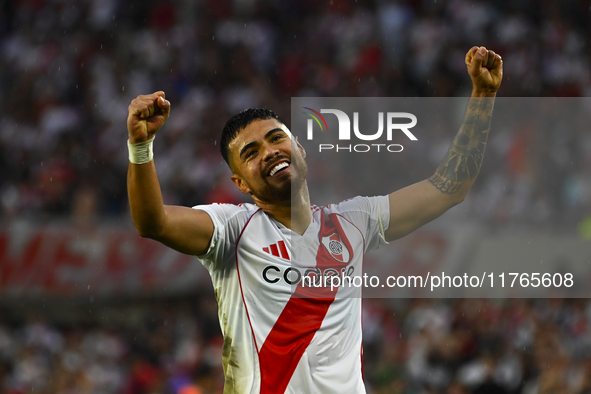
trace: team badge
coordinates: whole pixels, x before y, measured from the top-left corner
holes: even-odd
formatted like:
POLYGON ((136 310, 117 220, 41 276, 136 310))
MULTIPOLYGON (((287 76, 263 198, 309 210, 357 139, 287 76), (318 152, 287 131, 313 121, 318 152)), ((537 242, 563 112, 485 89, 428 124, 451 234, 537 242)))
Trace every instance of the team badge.
POLYGON ((345 245, 342 241, 340 236, 336 233, 332 233, 332 234, 328 236, 322 237, 322 243, 333 258, 338 261, 345 264, 349 263, 350 257, 349 251, 345 245))

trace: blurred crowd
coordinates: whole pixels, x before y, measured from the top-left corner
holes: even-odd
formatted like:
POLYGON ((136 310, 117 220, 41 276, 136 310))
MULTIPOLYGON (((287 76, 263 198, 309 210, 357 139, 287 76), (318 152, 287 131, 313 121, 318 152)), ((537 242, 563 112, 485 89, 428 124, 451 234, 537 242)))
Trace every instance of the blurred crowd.
MULTIPOLYGON (((463 59, 472 45, 484 45, 503 55, 505 76, 500 97, 591 97, 591 10, 588 0, 446 0, 206 0, 197 2, 190 0, 0 0, 0 222, 16 217, 55 217, 88 220, 128 216, 126 189, 127 154, 125 121, 129 102, 138 95, 163 89, 173 106, 171 118, 155 142, 155 159, 166 203, 186 205, 244 201, 229 180, 229 172, 219 153, 218 139, 227 117, 243 109, 258 106, 274 109, 289 126, 291 97, 320 96, 469 96, 470 86, 463 59)), ((521 393, 591 394, 591 303, 587 300, 465 300, 364 301, 364 371, 369 393, 521 393)), ((213 296, 201 296, 186 302, 138 304, 121 311, 120 319, 83 319, 61 323, 42 311, 25 320, 12 318, 0 308, 0 394, 44 393, 122 394, 220 394, 223 383, 221 364, 222 341, 213 296)), ((591 215, 591 133, 586 129, 549 128, 540 134, 533 123, 494 134, 494 128, 481 176, 465 204, 472 217, 494 226, 518 222, 552 229, 570 227, 591 215)), ((423 177, 430 176, 421 155, 403 157, 404 167, 423 177)), ((422 152, 437 152, 443 138, 435 132, 422 138, 422 152)), ((398 179, 401 186, 421 179, 398 179)))
POLYGON ((64 321, 41 308, 33 313, 32 309, 24 316, 17 317, 7 308, 3 310, 4 319, 0 320, 0 394, 21 394, 34 392, 48 394, 196 394, 221 393, 223 389, 222 350, 222 339, 218 324, 216 303, 212 296, 190 300, 168 300, 137 301, 116 306, 87 306, 93 310, 80 313, 74 307, 64 321))
MULTIPOLYGON (((487 394, 585 394, 591 392, 591 301, 579 299, 514 300, 510 301, 469 299, 459 300, 405 300, 392 305, 392 300, 370 299, 364 301, 364 377, 369 394, 487 394)), ((214 302, 210 295, 183 302, 161 301, 118 308, 102 315, 111 315, 110 319, 99 318, 102 309, 95 309, 95 318, 74 324, 50 322, 39 312, 24 321, 0 321, 0 394, 50 394, 220 394, 223 387, 223 374, 221 364, 222 343, 214 302)))
MULTIPOLYGON (((468 96, 470 88, 463 59, 468 48, 481 43, 503 55, 505 72, 501 96, 591 96, 589 3, 585 0, 520 0, 505 2, 486 0, 337 0, 323 1, 301 0, 135 0, 2 0, 0 4, 0 211, 3 217, 62 214, 85 219, 125 214, 127 210, 125 177, 127 162, 125 121, 129 102, 137 95, 164 89, 173 106, 171 119, 155 141, 156 162, 167 203, 189 205, 214 201, 244 201, 228 180, 229 173, 218 152, 219 133, 228 116, 247 107, 262 106, 274 109, 289 125, 291 96, 468 96)), ((591 179, 589 162, 591 143, 589 133, 555 130, 555 136, 517 130, 496 143, 503 146, 494 160, 495 173, 484 174, 479 182, 487 210, 474 209, 474 216, 492 222, 504 222, 517 216, 540 217, 552 225, 568 217, 569 224, 590 213, 591 179), (541 148, 530 152, 532 144, 541 148)), ((405 163, 410 168, 420 165, 421 157, 412 157, 405 163)), ((437 136, 426 136, 421 139, 428 144, 437 136)))
POLYGON ((591 321, 591 303, 587 300, 574 299, 514 300, 507 301, 470 299, 438 301, 417 298, 398 310, 369 301, 364 316, 364 371, 374 393, 415 393, 478 394, 493 393, 498 394, 591 393, 591 339, 589 328, 591 321))

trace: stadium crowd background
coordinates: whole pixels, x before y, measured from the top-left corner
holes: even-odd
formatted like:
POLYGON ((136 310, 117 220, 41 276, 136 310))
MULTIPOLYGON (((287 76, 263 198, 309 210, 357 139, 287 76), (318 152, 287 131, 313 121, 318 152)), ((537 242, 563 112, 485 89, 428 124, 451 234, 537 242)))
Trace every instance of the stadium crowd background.
MULTIPOLYGON (((291 96, 466 96, 471 91, 462 58, 469 47, 484 44, 502 55, 506 66, 501 95, 514 97, 591 96, 591 8, 587 0, 441 1, 266 0, 146 1, 88 0, 0 0, 0 209, 3 224, 19 218, 97 221, 128 216, 125 176, 127 167, 125 118, 130 100, 140 94, 164 89, 173 106, 171 119, 155 143, 158 172, 167 203, 186 205, 213 202, 239 202, 243 199, 228 180, 228 170, 220 158, 217 142, 227 116, 250 106, 270 106, 289 124, 291 96)), ((386 300, 366 300, 364 316, 364 369, 369 393, 591 393, 591 304, 586 300, 465 300, 414 300, 389 304, 386 300)), ((0 393, 178 394, 222 392, 221 341, 212 293, 206 291, 180 299, 128 300, 121 306, 108 305, 91 317, 56 322, 45 308, 36 308, 23 320, 0 310, 0 393)), ((526 126, 490 143, 481 175, 469 199, 487 202, 469 205, 473 219, 493 225, 515 222, 556 231, 570 231, 591 214, 591 133, 586 129, 539 133, 526 126)), ((407 165, 428 176, 435 166, 409 157, 407 165)), ((438 139, 425 136, 421 142, 427 145, 438 139)))

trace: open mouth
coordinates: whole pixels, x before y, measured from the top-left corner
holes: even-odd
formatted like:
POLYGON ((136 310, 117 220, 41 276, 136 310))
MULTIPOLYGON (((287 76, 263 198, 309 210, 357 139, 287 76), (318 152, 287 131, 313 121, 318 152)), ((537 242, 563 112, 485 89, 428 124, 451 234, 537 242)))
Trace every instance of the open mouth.
POLYGON ((280 162, 272 167, 270 173, 269 171, 269 176, 273 177, 274 176, 283 172, 288 168, 289 168, 290 164, 289 162, 280 162))

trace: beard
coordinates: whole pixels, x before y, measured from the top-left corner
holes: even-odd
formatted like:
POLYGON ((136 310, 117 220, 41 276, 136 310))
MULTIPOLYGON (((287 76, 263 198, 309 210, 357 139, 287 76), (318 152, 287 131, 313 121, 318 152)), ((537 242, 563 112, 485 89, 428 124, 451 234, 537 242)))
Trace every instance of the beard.
POLYGON ((266 183, 266 187, 256 191, 253 191, 253 197, 261 201, 276 204, 291 204, 292 196, 299 194, 305 184, 308 171, 307 165, 304 159, 298 156, 290 163, 292 176, 289 182, 285 182, 278 186, 266 183))

